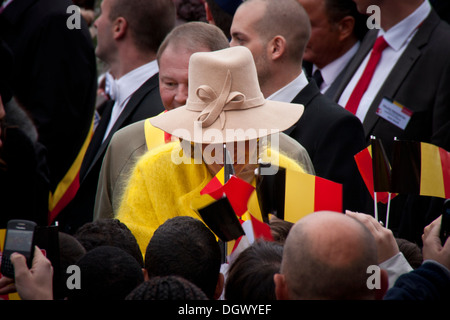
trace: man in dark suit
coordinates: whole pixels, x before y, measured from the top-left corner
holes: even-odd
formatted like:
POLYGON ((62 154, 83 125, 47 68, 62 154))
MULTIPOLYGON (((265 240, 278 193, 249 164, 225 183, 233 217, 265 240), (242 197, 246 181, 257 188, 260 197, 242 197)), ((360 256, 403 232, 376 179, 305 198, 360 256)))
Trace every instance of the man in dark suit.
POLYGON ((159 0, 145 2, 132 0, 104 0, 101 4, 101 14, 94 23, 98 33, 96 55, 109 66, 107 82, 107 90, 112 98, 99 108, 102 112, 101 117, 83 161, 80 172, 80 187, 74 199, 60 214, 57 218, 62 229, 68 233, 74 233, 81 225, 92 220, 95 197, 102 161, 111 138, 116 131, 130 124, 156 115, 164 110, 159 91, 158 66, 156 60, 156 54, 160 44, 175 25, 176 13, 173 1, 159 0))
POLYGON ((68 7, 73 4, 71 0, 13 0, 4 2, 0 9, 0 35, 11 50, 14 58, 12 75, 9 85, 16 100, 29 114, 37 128, 39 141, 46 149, 51 194, 63 195, 72 183, 79 169, 84 151, 83 146, 90 139, 92 132, 91 127, 94 112, 97 84, 96 62, 92 40, 84 20, 80 18, 80 26, 70 30, 68 23, 70 16, 67 12, 68 7))
MULTIPOLYGON (((372 135, 382 140, 389 158, 391 157, 393 139, 429 142, 450 151, 450 59, 450 26, 439 18, 428 2, 423 0, 399 0, 397 1, 373 1, 369 4, 379 5, 381 12, 381 30, 374 29, 368 32, 358 52, 349 66, 336 96, 341 105, 346 106, 371 52, 377 37, 383 36, 388 45, 382 54, 369 85, 356 109, 356 114, 362 121, 367 140, 372 135), (392 112, 400 109, 395 105, 400 105, 409 110, 409 122, 401 124, 381 116, 380 111, 388 109, 392 112)), ((391 215, 392 227, 398 228, 398 236, 406 238, 411 241, 420 242, 424 226, 430 223, 441 213, 443 199, 408 196, 397 196, 391 203, 391 215)), ((363 1, 355 1, 360 12, 366 12, 367 4, 363 1)))
POLYGON ((231 28, 232 45, 242 45, 248 47, 252 52, 255 62, 262 93, 268 99, 289 102, 300 103, 305 106, 304 114, 297 123, 285 132, 305 147, 309 154, 315 169, 316 175, 342 184, 344 193, 344 209, 360 211, 366 210, 369 205, 369 195, 360 175, 353 157, 357 153, 365 148, 363 129, 357 118, 332 101, 321 94, 315 83, 309 82, 302 70, 302 57, 310 35, 310 22, 307 14, 301 5, 295 0, 271 1, 251 0, 243 3, 236 11, 231 28))
POLYGON ((311 35, 305 50, 303 58, 303 65, 305 73, 314 79, 320 90, 326 96, 332 98, 339 84, 346 67, 351 60, 358 49, 361 41, 368 29, 366 27, 366 16, 358 12, 355 3, 351 0, 298 0, 308 14, 311 24, 311 35))

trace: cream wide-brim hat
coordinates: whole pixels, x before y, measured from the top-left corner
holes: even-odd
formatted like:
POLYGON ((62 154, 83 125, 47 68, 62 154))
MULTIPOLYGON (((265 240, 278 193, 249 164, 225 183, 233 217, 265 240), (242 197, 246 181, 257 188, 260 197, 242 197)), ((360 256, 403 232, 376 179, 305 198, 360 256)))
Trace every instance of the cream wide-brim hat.
POLYGON ((157 116, 150 119, 151 124, 174 136, 196 143, 209 144, 236 142, 255 139, 270 135, 287 129, 297 122, 305 110, 303 105, 266 100, 261 92, 258 81, 256 69, 252 54, 248 48, 242 46, 238 46, 211 52, 198 52, 191 55, 188 71, 188 79, 189 83, 188 98, 185 105, 157 116))

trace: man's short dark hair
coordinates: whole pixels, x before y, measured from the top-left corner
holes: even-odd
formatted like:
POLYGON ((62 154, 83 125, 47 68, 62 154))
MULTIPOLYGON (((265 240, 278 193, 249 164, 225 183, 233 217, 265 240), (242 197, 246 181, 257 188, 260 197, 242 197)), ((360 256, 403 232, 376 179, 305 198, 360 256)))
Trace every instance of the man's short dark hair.
POLYGON ((222 30, 221 30, 216 26, 203 22, 188 22, 174 28, 167 36, 160 46, 157 55, 158 61, 165 49, 170 45, 180 46, 190 52, 196 52, 200 49, 206 48, 212 51, 220 50, 229 47, 229 42, 222 30))
POLYGON ((220 248, 214 235, 206 226, 202 221, 188 216, 178 216, 168 220, 156 229, 147 247, 145 257, 145 268, 147 269, 149 277, 175 275, 182 277, 196 285, 212 300, 219 277, 221 260, 220 248))
POLYGON ((178 276, 165 276, 163 277, 154 277, 147 281, 141 284, 128 295, 125 300, 180 300, 184 301, 189 300, 209 300, 202 290, 188 280, 178 276))
POLYGON ((276 300, 274 279, 274 274, 280 272, 283 252, 283 246, 277 242, 258 240, 239 254, 235 260, 230 263, 227 280, 225 286, 225 300, 253 301, 258 300, 276 300))
POLYGON ((148 51, 156 53, 160 45, 168 33, 174 28, 176 20, 176 11, 175 6, 172 0, 112 0, 109 18, 112 21, 119 17, 124 17, 129 26, 137 47, 144 51, 148 51))
POLYGON ((100 219, 95 221, 87 223, 78 229, 74 236, 82 244, 86 251, 90 251, 97 247, 106 245, 118 247, 127 252, 134 257, 142 268, 144 265, 143 257, 136 239, 128 227, 117 219, 100 219))
POLYGON ((127 295, 144 281, 142 269, 134 258, 122 249, 110 246, 100 246, 86 253, 76 264, 80 269, 80 274, 81 288, 70 290, 68 297, 71 300, 124 300, 127 295))
POLYGON ((355 20, 354 33, 358 40, 362 40, 362 39, 368 30, 366 24, 367 16, 362 14, 358 12, 356 4, 353 0, 325 0, 325 9, 328 19, 331 24, 339 22, 342 19, 347 16, 352 16, 355 20))

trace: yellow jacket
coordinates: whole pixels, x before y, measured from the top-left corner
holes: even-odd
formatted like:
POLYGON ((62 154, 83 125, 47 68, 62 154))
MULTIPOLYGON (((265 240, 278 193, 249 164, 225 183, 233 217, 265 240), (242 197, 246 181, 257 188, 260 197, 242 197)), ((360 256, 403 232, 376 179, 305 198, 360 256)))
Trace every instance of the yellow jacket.
MULTIPOLYGON (((200 192, 213 177, 204 163, 195 164, 189 159, 188 163, 176 164, 172 159, 172 152, 180 152, 181 147, 179 142, 173 142, 158 147, 148 152, 141 157, 136 165, 125 190, 117 217, 122 222, 127 225, 136 238, 142 252, 144 256, 146 248, 155 230, 167 220, 176 216, 190 216, 201 219, 197 213, 191 208, 191 201, 200 195, 200 192)), ((279 154, 279 166, 303 171, 297 162, 279 154)))

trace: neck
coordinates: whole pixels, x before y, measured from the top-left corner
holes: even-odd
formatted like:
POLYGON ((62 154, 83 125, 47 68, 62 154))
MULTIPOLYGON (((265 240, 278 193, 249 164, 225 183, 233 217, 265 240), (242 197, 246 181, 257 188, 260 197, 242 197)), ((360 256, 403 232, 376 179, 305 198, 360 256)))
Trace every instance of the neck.
POLYGON ((385 1, 385 4, 382 6, 380 16, 381 21, 380 22, 382 27, 385 32, 407 17, 415 11, 425 0, 413 0, 411 1, 385 1))
POLYGON ((274 72, 272 72, 270 76, 266 79, 260 79, 260 83, 261 91, 266 99, 268 97, 279 90, 291 82, 296 78, 302 73, 302 67, 300 62, 300 65, 279 66, 281 67, 274 72))
POLYGON ((152 53, 146 53, 140 52, 136 50, 125 50, 119 53, 119 58, 115 63, 111 63, 110 68, 110 73, 114 76, 115 80, 120 78, 129 72, 135 69, 156 59, 156 54, 152 53))

